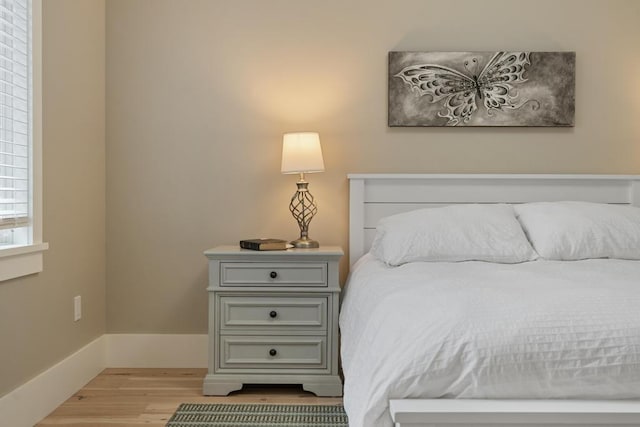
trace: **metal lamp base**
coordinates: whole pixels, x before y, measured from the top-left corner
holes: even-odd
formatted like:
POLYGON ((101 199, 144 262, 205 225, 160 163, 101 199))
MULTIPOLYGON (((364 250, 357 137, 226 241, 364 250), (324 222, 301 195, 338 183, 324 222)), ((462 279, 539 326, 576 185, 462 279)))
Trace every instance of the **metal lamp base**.
POLYGON ((299 226, 300 230, 300 237, 290 243, 296 248, 304 249, 319 248, 319 242, 308 238, 308 232, 309 224, 317 211, 317 206, 313 197, 308 189, 308 183, 304 179, 304 174, 300 173, 300 179, 297 183, 297 191, 290 200, 289 209, 299 226))
POLYGON ((320 248, 319 247, 319 242, 317 241, 306 238, 300 238, 290 242, 295 248, 304 249, 320 248))

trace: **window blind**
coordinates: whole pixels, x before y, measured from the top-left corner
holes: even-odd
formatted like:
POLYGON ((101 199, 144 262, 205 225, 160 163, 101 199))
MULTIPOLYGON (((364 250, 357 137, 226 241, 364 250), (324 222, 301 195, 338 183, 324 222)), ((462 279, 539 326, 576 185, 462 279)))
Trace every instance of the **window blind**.
POLYGON ((29 226, 30 208, 30 149, 31 127, 30 123, 31 95, 30 60, 31 56, 30 23, 30 0, 0 0, 0 245, 5 244, 23 243, 15 241, 13 229, 29 226))

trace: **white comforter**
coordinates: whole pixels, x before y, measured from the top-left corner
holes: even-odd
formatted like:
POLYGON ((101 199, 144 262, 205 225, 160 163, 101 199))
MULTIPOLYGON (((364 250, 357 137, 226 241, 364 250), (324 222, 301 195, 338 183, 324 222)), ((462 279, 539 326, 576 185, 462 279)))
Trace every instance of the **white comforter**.
POLYGON ((345 291, 340 319, 342 360, 345 377, 344 403, 351 427, 392 426, 388 410, 388 399, 417 397, 502 398, 640 398, 640 261, 608 260, 562 261, 538 261, 512 265, 477 262, 449 263, 412 263, 397 267, 387 267, 368 254, 359 261, 352 273, 345 291))

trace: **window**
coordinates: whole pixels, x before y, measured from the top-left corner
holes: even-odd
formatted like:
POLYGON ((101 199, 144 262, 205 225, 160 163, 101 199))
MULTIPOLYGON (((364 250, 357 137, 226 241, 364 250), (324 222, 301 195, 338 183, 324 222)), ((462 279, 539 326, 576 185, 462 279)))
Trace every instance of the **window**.
POLYGON ((0 0, 0 281, 42 271, 42 251, 48 247, 42 241, 41 182, 41 0, 0 0))

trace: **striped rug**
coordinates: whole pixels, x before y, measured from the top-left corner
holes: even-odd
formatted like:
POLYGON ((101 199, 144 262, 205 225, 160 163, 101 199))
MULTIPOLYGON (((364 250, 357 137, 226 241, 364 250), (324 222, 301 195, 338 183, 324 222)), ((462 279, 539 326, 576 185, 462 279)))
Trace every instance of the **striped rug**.
POLYGON ((348 421, 342 405, 292 405, 270 404, 196 404, 182 403, 166 425, 166 427, 298 427, 348 427, 348 421))

